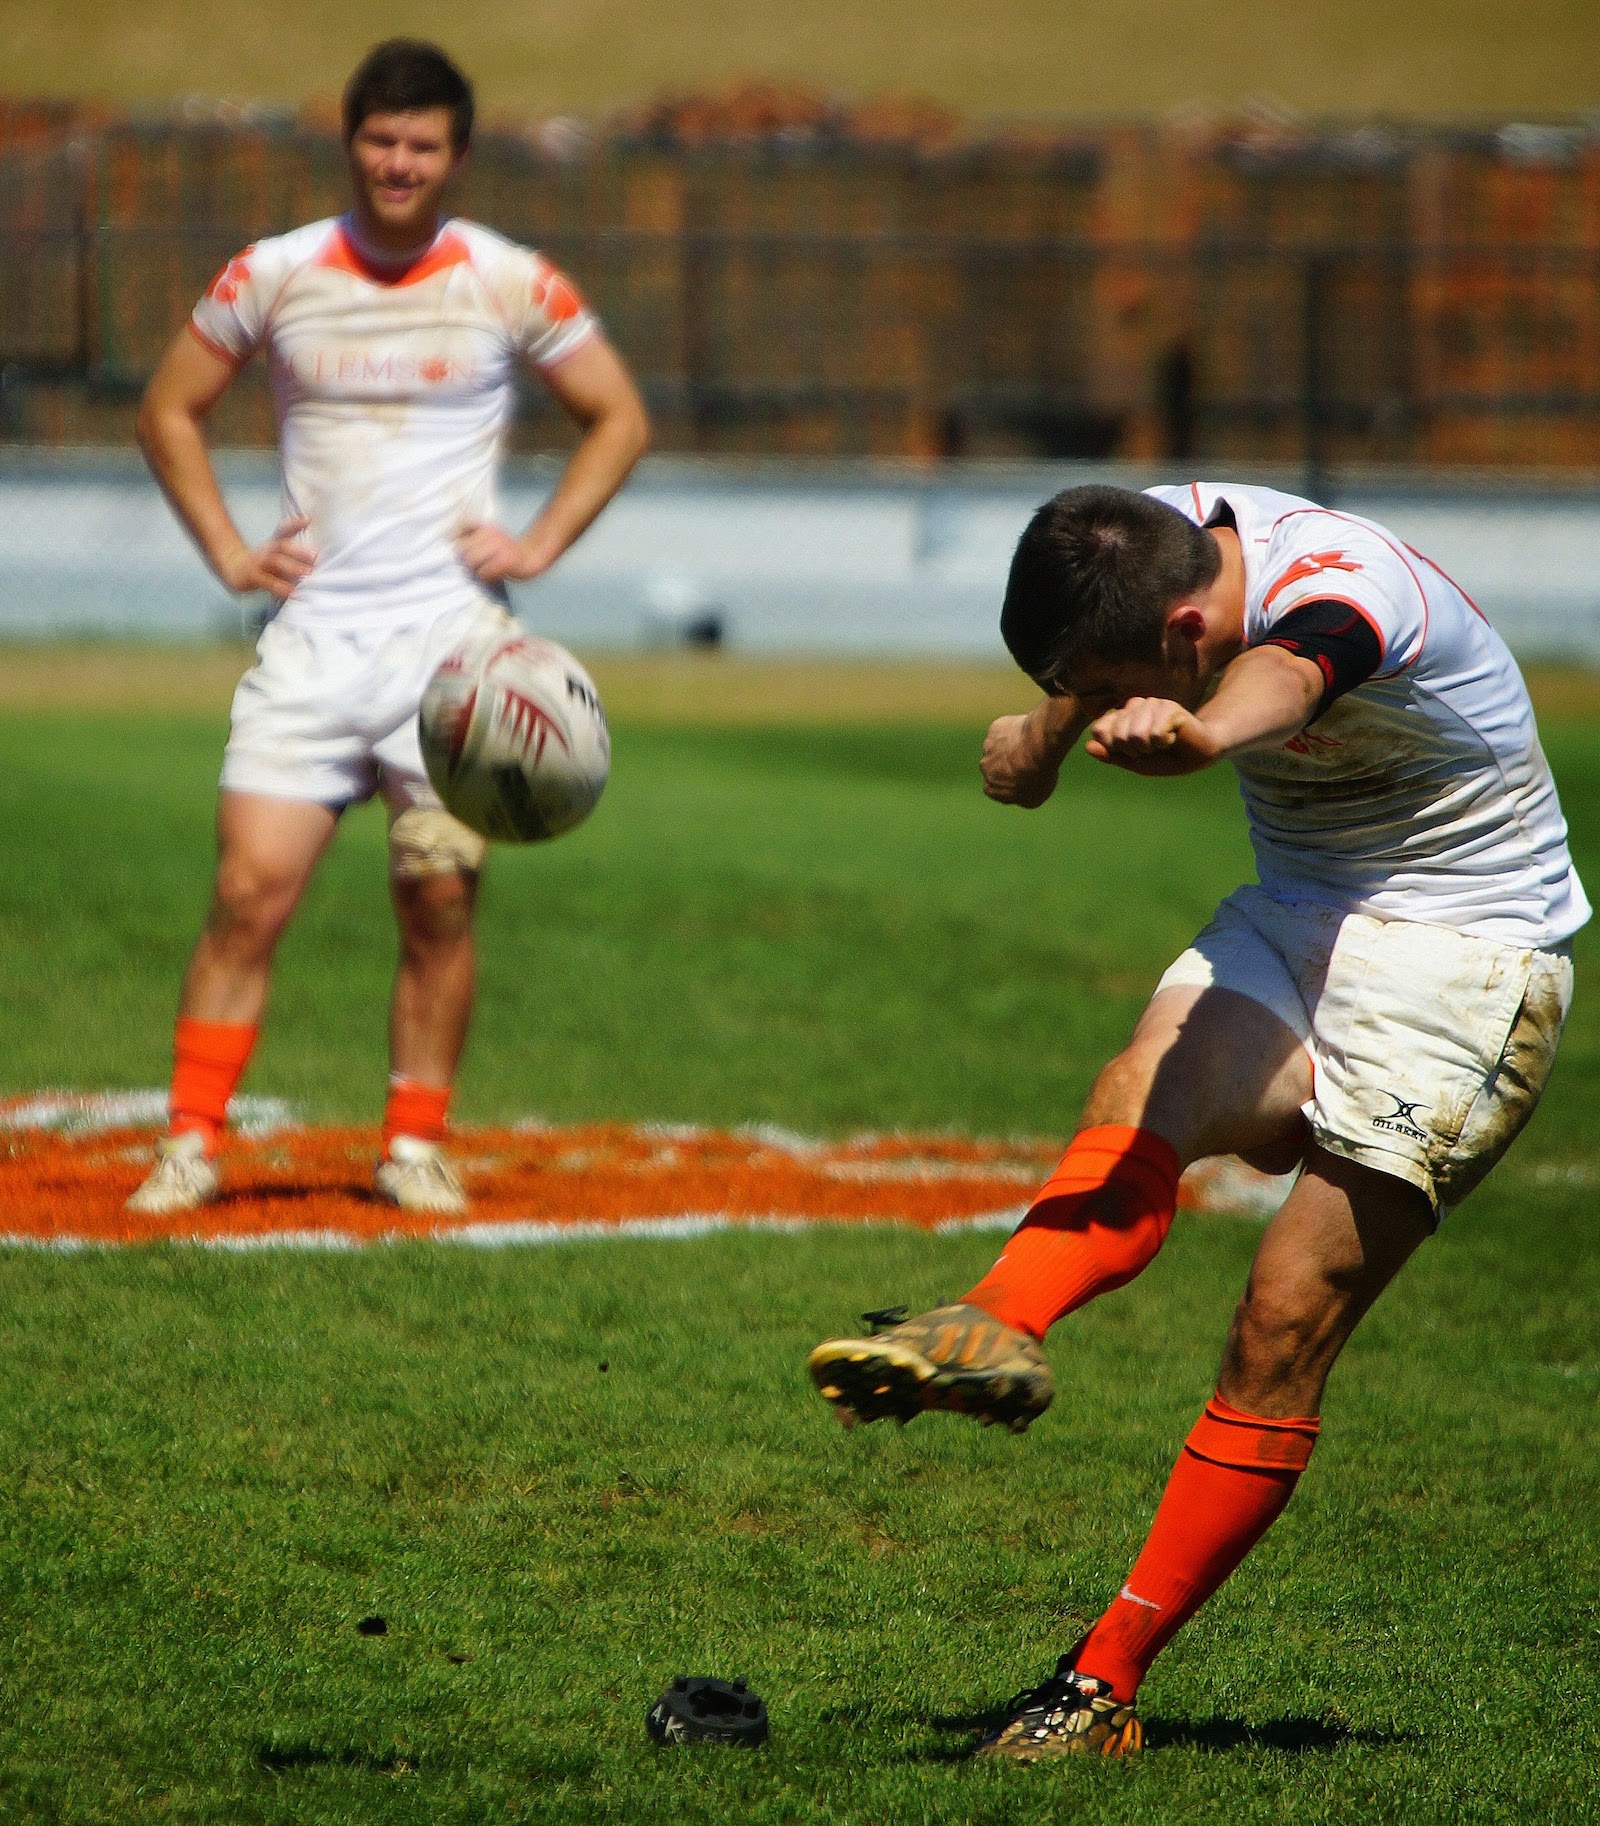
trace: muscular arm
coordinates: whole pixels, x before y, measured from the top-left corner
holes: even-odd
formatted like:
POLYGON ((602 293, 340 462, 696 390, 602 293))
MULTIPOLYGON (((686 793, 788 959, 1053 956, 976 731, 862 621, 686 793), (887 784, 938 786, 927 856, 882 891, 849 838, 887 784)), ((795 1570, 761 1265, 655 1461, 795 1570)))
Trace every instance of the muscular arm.
POLYGON ((236 377, 238 365, 203 344, 186 326, 169 345, 145 391, 136 422, 137 440, 155 479, 211 569, 229 590, 240 593, 264 588, 280 599, 286 598, 314 563, 314 555, 294 538, 306 522, 287 522, 266 545, 252 549, 233 522, 216 480, 202 432, 203 421, 236 377))
POLYGON ((530 527, 519 538, 484 522, 465 527, 458 545, 463 561, 483 583, 537 577, 568 549, 613 497, 649 442, 649 420, 642 400, 620 357, 598 334, 557 365, 540 373, 542 379, 583 433, 555 489, 530 527))
POLYGON ((1091 719, 1071 694, 1045 698, 1031 713, 997 718, 987 733, 980 764, 986 795, 997 801, 1032 809, 1044 804, 1054 791, 1063 761, 1091 719))
POLYGON ((1322 703, 1326 682, 1317 664, 1277 646, 1262 646, 1243 652, 1226 667, 1211 698, 1196 713, 1165 699, 1135 698, 1094 721, 1085 748, 1090 757, 1145 775, 1187 774, 1250 749, 1279 746, 1300 732, 1315 717, 1322 703))

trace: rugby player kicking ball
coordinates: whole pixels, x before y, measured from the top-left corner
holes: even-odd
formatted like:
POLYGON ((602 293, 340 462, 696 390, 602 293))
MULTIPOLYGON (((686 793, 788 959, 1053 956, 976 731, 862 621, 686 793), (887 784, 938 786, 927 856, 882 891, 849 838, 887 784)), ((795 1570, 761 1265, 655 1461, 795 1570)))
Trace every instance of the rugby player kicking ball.
POLYGON ((1010 573, 1001 626, 1012 656, 1049 695, 1032 713, 995 722, 981 759, 986 792, 999 802, 1037 808, 1051 796, 1064 757, 1085 730, 1090 757, 1148 776, 1182 775, 1228 760, 1240 775, 1260 881, 1233 894, 1160 982, 1126 1049, 1100 1073, 1069 1151, 988 1274, 960 1300, 870 1337, 827 1341, 809 1359, 814 1382, 848 1422, 945 1408, 1021 1429, 1050 1403, 1054 1386, 1039 1344, 1056 1320, 1141 1273, 1168 1235, 1181 1171, 1197 1158, 1229 1152, 1299 1179, 1262 1238, 1224 1350, 1218 1383, 1175 1465, 1144 1548, 1111 1606, 979 1751, 1024 1760, 1075 1753, 1122 1755, 1141 1745, 1135 1695, 1154 1658, 1281 1514, 1315 1447, 1324 1382, 1352 1330, 1415 1249, 1494 1166, 1539 1102, 1572 991, 1571 936, 1590 916, 1523 681, 1503 643, 1459 587, 1377 524, 1260 487, 1198 485, 1136 493, 1106 486, 1070 489, 1041 508, 1022 537, 1010 573))
POLYGON ((176 1034, 170 1132, 129 1210, 154 1215, 200 1206, 217 1192, 216 1153, 229 1101, 258 1035, 274 948, 346 806, 381 792, 389 810, 390 879, 401 944, 389 1026, 392 1068, 376 1192, 407 1210, 459 1212, 466 1198, 439 1145, 474 992, 473 907, 485 843, 444 811, 425 774, 416 731, 418 704, 432 672, 452 648, 513 630, 504 584, 545 572, 611 499, 647 442, 648 419, 633 383, 567 279, 535 253, 440 211, 444 190, 467 153, 474 111, 471 86, 440 50, 398 39, 376 47, 349 80, 342 111, 354 205, 348 214, 257 243, 229 262, 162 359, 139 412, 139 441, 162 489, 215 573, 232 592, 268 591, 281 604, 236 695, 221 777, 217 872, 210 910, 183 984, 176 1034), (285 518, 273 538, 251 548, 231 520, 208 459, 201 422, 258 350, 268 359, 278 418, 285 518), (556 488, 530 528, 515 537, 494 524, 497 467, 519 364, 530 365, 583 432, 556 488))

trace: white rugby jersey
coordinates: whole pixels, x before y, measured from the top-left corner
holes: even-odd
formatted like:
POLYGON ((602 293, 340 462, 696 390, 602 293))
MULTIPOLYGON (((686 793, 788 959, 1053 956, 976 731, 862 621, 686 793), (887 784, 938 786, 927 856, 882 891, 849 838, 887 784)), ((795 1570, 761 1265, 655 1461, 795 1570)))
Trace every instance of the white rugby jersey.
POLYGON ((455 537, 466 522, 495 519, 498 462, 519 360, 549 367, 576 351, 598 328, 569 281, 540 256, 468 221, 447 220, 424 253, 404 268, 382 266, 360 246, 349 217, 325 220, 257 243, 231 260, 196 307, 189 327, 208 348, 238 364, 265 349, 278 419, 284 514, 305 519, 317 562, 285 606, 285 615, 353 626, 409 621, 503 593, 476 582, 455 553, 455 537))
POLYGON ((1309 900, 1371 915, 1435 924, 1525 947, 1558 944, 1586 922, 1591 910, 1569 855, 1566 827, 1523 680, 1511 654, 1477 607, 1443 572, 1376 523, 1267 488, 1201 483, 1146 491, 1203 526, 1231 511, 1240 539, 1246 578, 1246 645, 1260 644, 1288 611, 1310 601, 1335 600, 1360 613, 1379 637, 1383 655, 1378 671, 1283 746, 1235 756, 1262 886, 1276 898, 1309 900))

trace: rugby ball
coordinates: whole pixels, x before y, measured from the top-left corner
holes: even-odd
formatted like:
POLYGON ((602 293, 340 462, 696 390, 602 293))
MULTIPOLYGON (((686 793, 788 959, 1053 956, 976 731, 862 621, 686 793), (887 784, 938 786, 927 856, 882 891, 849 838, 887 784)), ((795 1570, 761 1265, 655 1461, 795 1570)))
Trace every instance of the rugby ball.
POLYGON ((448 811, 479 834, 500 841, 529 842, 551 839, 581 824, 599 800, 610 770, 609 732, 596 688, 584 668, 561 646, 529 635, 468 644, 446 656, 427 684, 419 712, 420 743, 429 778, 448 811))

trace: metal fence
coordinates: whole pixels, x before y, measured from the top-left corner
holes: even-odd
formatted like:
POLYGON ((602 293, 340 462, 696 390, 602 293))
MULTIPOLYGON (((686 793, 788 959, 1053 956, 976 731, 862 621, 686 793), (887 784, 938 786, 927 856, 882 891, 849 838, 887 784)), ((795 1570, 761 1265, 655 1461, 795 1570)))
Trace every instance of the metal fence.
MULTIPOLYGON (((1474 143, 1412 145, 1380 158, 1168 158, 1181 209, 1162 193, 1158 140, 971 149, 936 159, 904 148, 678 149, 636 145, 563 161, 511 138, 480 142, 463 210, 545 250, 574 274, 643 381, 665 449, 834 455, 1105 457, 1298 463, 1314 477, 1354 463, 1600 465, 1600 156, 1578 141, 1530 166, 1474 143), (1131 190, 1130 170, 1144 182, 1139 206, 1110 203, 1131 190)), ((341 207, 344 169, 336 137, 299 128, 258 132, 122 124, 14 148, 0 160, 0 435, 46 441, 125 435, 132 397, 210 276, 247 241, 341 207)), ((270 406, 258 377, 225 402, 218 435, 241 443, 270 439, 270 406)), ((563 427, 530 387, 517 433, 525 445, 558 440, 563 427)))

